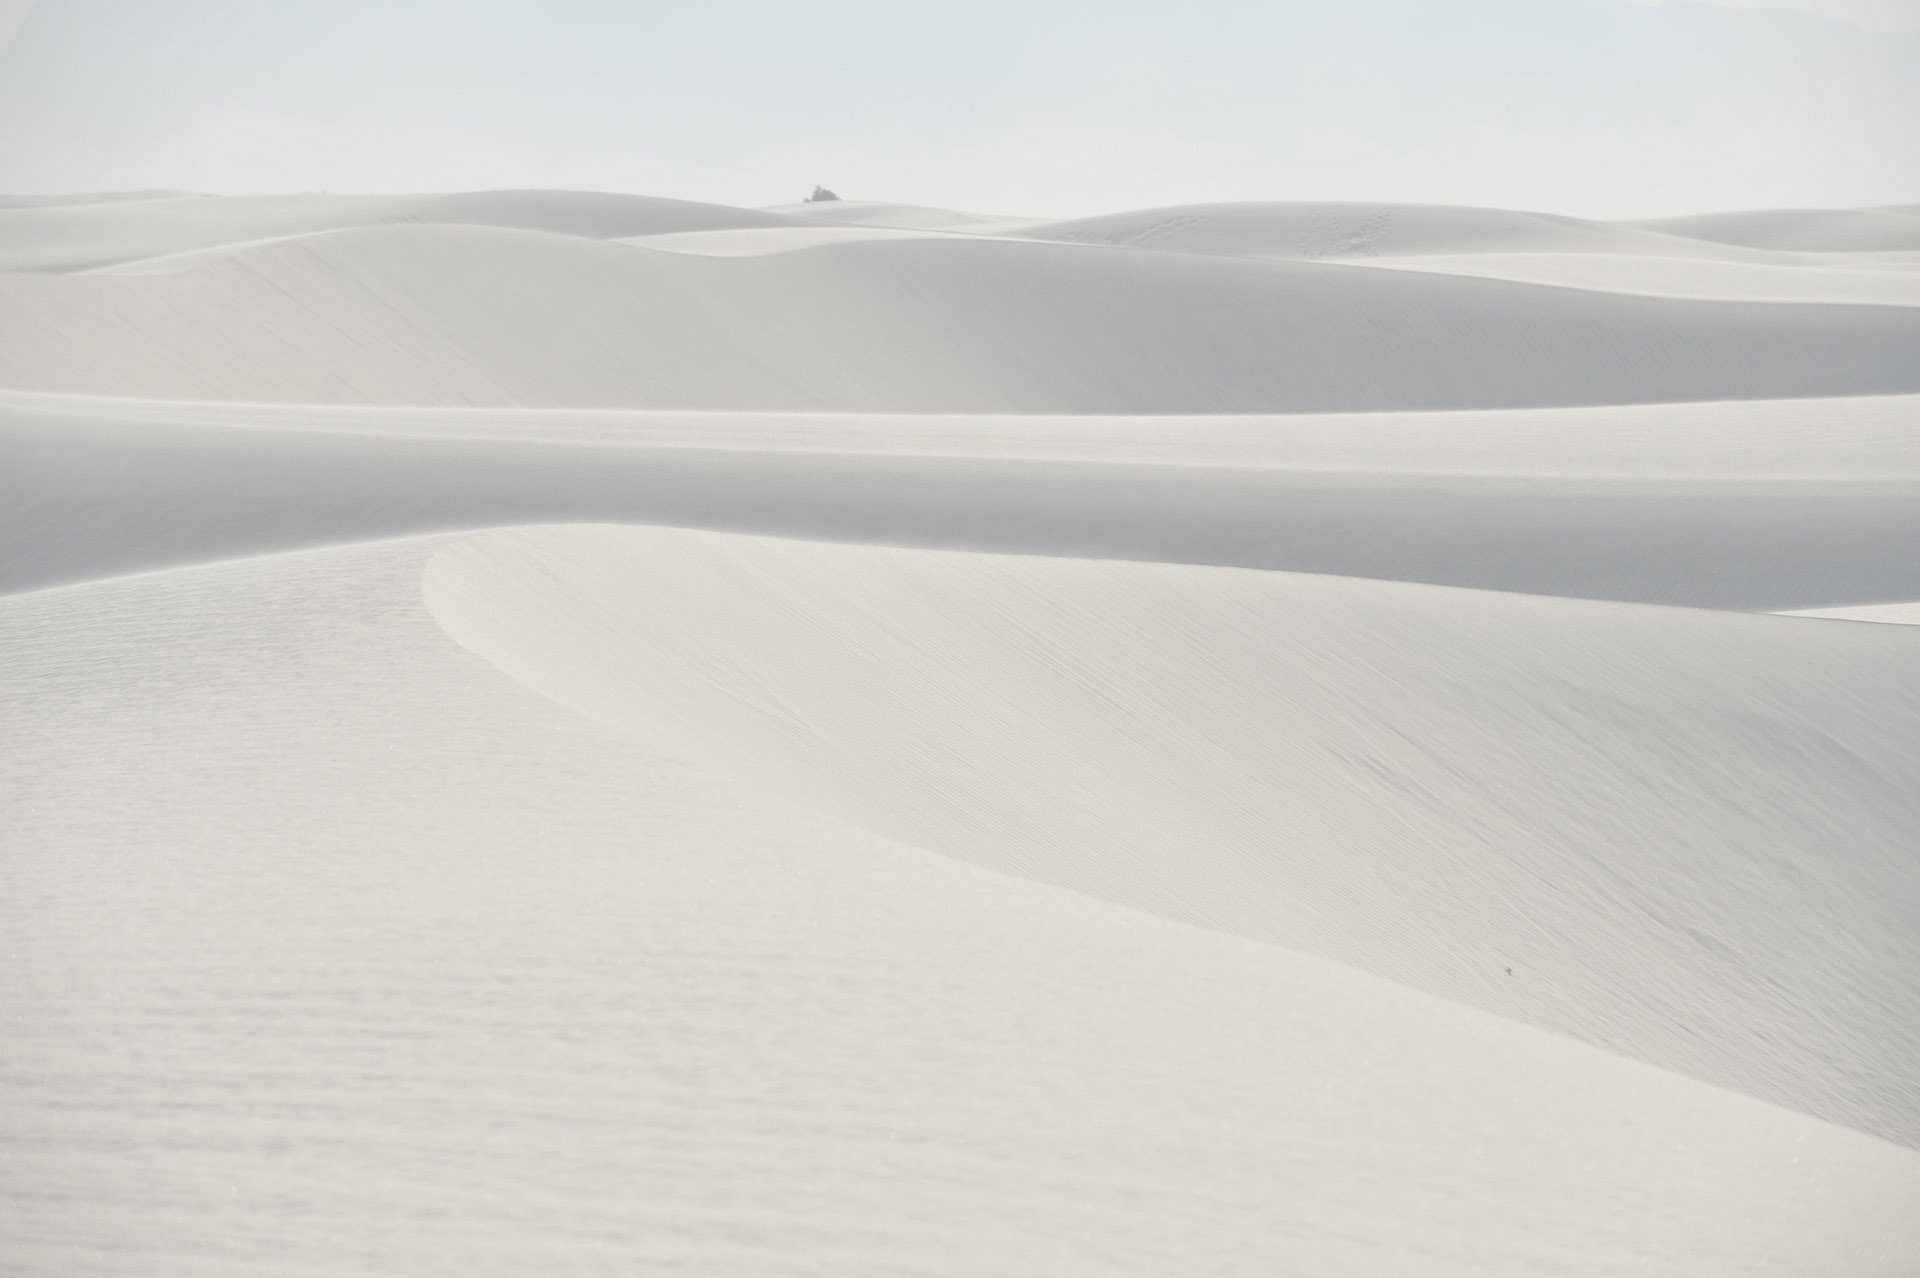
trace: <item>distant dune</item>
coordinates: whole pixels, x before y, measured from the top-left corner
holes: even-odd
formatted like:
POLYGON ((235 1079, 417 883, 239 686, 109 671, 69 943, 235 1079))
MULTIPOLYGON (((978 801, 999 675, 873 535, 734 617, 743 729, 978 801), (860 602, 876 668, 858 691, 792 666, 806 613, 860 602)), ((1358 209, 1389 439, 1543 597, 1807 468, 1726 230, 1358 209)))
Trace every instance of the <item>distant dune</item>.
POLYGON ((282 407, 0 395, 12 464, 0 472, 0 590, 50 585, 265 551, 524 521, 622 520, 869 543, 1272 568, 1607 599, 1774 611, 1920 597, 1920 558, 1911 553, 1920 501, 1920 398, 1896 397, 1433 414, 1159 417, 929 416, 282 407))
POLYGON ((1658 231, 1555 215, 1462 207, 1355 203, 1240 203, 1167 207, 1036 225, 1025 229, 1028 235, 1071 242, 1122 244, 1175 251, 1304 259, 1440 254, 1478 251, 1619 253, 1716 258, 1740 257, 1717 246, 1690 244, 1658 231))
POLYGON ((1910 207, 1873 210, 1791 210, 1709 214, 1644 222, 1640 225, 1659 232, 1738 246, 1772 250, 1824 252, 1920 251, 1920 214, 1910 207))
POLYGON ((123 396, 326 403, 477 404, 830 411, 1097 413, 1334 412, 1495 408, 1920 392, 1920 311, 1909 307, 1793 306, 1657 299, 1416 272, 958 237, 848 242, 792 253, 718 259, 521 228, 437 224, 359 227, 242 246, 162 274, 19 274, 0 277, 0 387, 123 396))

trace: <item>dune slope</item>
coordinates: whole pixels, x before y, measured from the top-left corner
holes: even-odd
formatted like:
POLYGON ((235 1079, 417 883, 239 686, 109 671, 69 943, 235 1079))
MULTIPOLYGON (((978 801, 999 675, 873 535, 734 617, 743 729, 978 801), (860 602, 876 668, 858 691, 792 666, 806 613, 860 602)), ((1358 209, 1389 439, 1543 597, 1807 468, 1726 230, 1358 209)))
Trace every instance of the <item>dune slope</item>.
POLYGON ((924 855, 673 759, 537 697, 448 642, 421 607, 419 573, 433 546, 418 541, 246 561, 0 600, 9 835, 0 905, 12 975, 0 985, 4 1253, 9 1273, 696 1272, 973 1275, 1301 1271, 1330 1275, 1698 1275, 1897 1278, 1919 1242, 1920 1154, 1309 958, 924 855))
POLYGON ((0 272, 67 272, 120 267, 150 259, 357 227, 413 223, 495 226, 603 239, 636 235, 801 224, 773 213, 655 197, 576 191, 501 191, 432 195, 324 195, 217 197, 171 194, 110 200, 89 204, 0 208, 0 272))
POLYGON ((829 546, 658 530, 558 529, 494 534, 440 553, 427 575, 428 606, 461 641, 561 701, 890 837, 1179 919, 1294 946, 1908 1144, 1920 1143, 1920 1092, 1907 1065, 1920 1050, 1920 871, 1910 853, 1920 807, 1909 769, 1920 745, 1911 629, 1612 605, 1234 570, 829 546))
POLYGON ((1147 248, 1176 252, 1304 259, 1468 253, 1477 251, 1630 254, 1736 259, 1756 256, 1730 247, 1664 234, 1658 230, 1549 214, 1482 208, 1408 204, 1319 202, 1278 203, 1248 202, 1164 207, 1024 226, 1019 233, 1041 239, 1147 248))
POLYGON ((1920 312, 1907 308, 1678 301, 1313 263, 1259 262, 965 238, 866 241, 750 258, 703 257, 526 231, 443 225, 364 228, 259 246, 169 275, 0 275, 0 387, 99 394, 299 402, 627 405, 665 408, 971 412, 1285 412, 1479 408, 1909 392, 1920 390, 1920 312))
POLYGON ((1920 216, 1911 208, 1835 210, 1760 210, 1697 215, 1640 222, 1639 226, 1663 234, 1686 237, 1726 245, 1775 250, 1829 252, 1920 251, 1920 216))
POLYGON ((281 409, 18 397, 0 400, 0 592, 221 558, 425 531, 566 520, 648 522, 869 543, 1279 568, 1563 595, 1777 611, 1920 598, 1920 442, 1908 399, 1817 401, 1373 418, 1009 418, 281 409))
POLYGON ((1902 255, 1860 255, 1860 262, 1815 265, 1707 260, 1621 253, 1555 253, 1491 252, 1472 254, 1369 258, 1368 265, 1494 278, 1578 288, 1656 296, 1749 301, 1855 303, 1877 305, 1920 305, 1920 271, 1902 255))

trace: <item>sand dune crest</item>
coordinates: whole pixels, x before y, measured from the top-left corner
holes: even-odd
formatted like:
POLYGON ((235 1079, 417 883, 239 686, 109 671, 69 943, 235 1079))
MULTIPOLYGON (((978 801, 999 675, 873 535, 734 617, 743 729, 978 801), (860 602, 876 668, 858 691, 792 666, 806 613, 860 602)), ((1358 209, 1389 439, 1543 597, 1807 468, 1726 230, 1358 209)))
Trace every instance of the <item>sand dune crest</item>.
POLYGON ((565 704, 899 840, 1171 917, 1294 946, 1904 1143, 1920 1146, 1920 1102, 1907 1062, 1920 1052, 1920 884, 1909 842, 1920 812, 1908 769, 1920 746, 1912 673, 1920 636, 1904 627, 1846 626, 1230 570, 828 546, 659 530, 555 529, 490 535, 440 552, 425 577, 429 608, 459 640, 565 704))

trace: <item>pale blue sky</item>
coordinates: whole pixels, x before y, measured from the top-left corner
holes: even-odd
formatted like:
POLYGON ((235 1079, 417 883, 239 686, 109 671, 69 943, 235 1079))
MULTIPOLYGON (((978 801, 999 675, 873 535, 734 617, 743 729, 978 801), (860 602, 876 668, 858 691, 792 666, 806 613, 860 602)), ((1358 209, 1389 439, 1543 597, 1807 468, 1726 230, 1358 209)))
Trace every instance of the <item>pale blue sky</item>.
MULTIPOLYGON (((39 0, 0 53, 0 192, 175 188, 216 191, 437 190, 534 185, 624 190, 750 205, 790 201, 821 181, 848 195, 1038 216, 1219 199, 1390 199, 1528 207, 1595 216, 1634 216, 1730 207, 1920 202, 1920 32, 1886 32, 1805 13, 1626 0, 972 0, 691 0, 676 4, 570 0, 39 0)), ((1799 0, 1889 26, 1920 12, 1917 0, 1799 0)))

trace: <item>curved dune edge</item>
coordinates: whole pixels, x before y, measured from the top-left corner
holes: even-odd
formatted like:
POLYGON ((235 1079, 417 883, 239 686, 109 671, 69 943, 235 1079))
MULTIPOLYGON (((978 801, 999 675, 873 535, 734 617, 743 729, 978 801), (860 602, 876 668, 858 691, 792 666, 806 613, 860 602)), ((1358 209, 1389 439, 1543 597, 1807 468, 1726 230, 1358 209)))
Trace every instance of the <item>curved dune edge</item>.
POLYGON ((1285 944, 1911 1146, 1920 1145, 1920 1097, 1908 1066, 1920 1051, 1920 872, 1910 856, 1920 805, 1906 779, 1920 742, 1912 631, 1222 569, 841 546, 650 528, 574 527, 494 532, 441 549, 423 577, 427 608, 455 639, 543 693, 681 754, 901 841, 1191 923, 1285 944))
POLYGON ((1837 262, 1829 267, 1674 258, 1625 254, 1536 253, 1491 251, 1482 253, 1363 259, 1365 264, 1385 268, 1502 279, 1518 282, 1646 296, 1756 302, 1920 305, 1920 272, 1907 265, 1837 262))
POLYGON ((1903 601, 1852 607, 1824 609, 1796 610, 1783 615, 1897 625, 1920 626, 1920 601, 1903 601))
POLYGON ((1201 413, 1461 410, 1920 393, 1920 314, 1912 307, 1680 300, 1317 262, 1190 256, 969 236, 864 239, 757 257, 715 257, 656 251, 538 228, 439 224, 358 227, 245 248, 175 274, 0 274, 0 311, 33 317, 0 340, 0 387, 54 392, 282 402, 963 413, 1201 413))
POLYGON ((155 435, 177 427, 265 428, 367 435, 662 445, 739 451, 896 453, 959 458, 1016 458, 1420 474, 1556 477, 1747 479, 1920 479, 1920 394, 1422 412, 1151 415, 936 414, 317 404, 123 397, 0 389, 0 422, 55 418, 70 432, 95 423, 125 424, 155 435))
POLYGON ((162 196, 0 208, 0 272, 62 273, 120 267, 151 260, 233 248, 252 242, 398 224, 498 227, 600 239, 650 234, 807 224, 777 213, 650 196, 584 191, 499 190, 444 194, 199 196, 180 193, 162 196))
POLYGON ((972 418, 304 408, 0 396, 0 594, 272 551, 406 535, 564 522, 669 525, 823 541, 1267 568, 1568 596, 1768 611, 1857 605, 1920 596, 1920 560, 1909 552, 1920 504, 1920 401, 1900 399, 1663 406, 1659 409, 1355 418, 972 418))
POLYGON ((1649 220, 1630 224, 1653 232, 1738 247, 1782 251, 1848 252, 1920 250, 1920 218, 1910 206, 1873 209, 1798 209, 1735 211, 1649 220))
POLYGON ((0 1195, 12 1260, 46 1272, 180 1273, 212 1255, 247 1273, 415 1272, 421 1255, 459 1272, 777 1272, 1113 1274, 1284 1273, 1470 1276, 1905 1278, 1920 1238, 1920 1154, 1275 946, 1246 943, 895 846, 603 729, 458 651, 420 607, 424 540, 252 559, 0 601, 0 702, 24 731, 7 734, 9 955, 26 979, 0 982, 8 1049, 0 1109, 18 1144, 0 1195), (448 1115, 486 1115, 486 1129, 460 1141, 448 1115))

